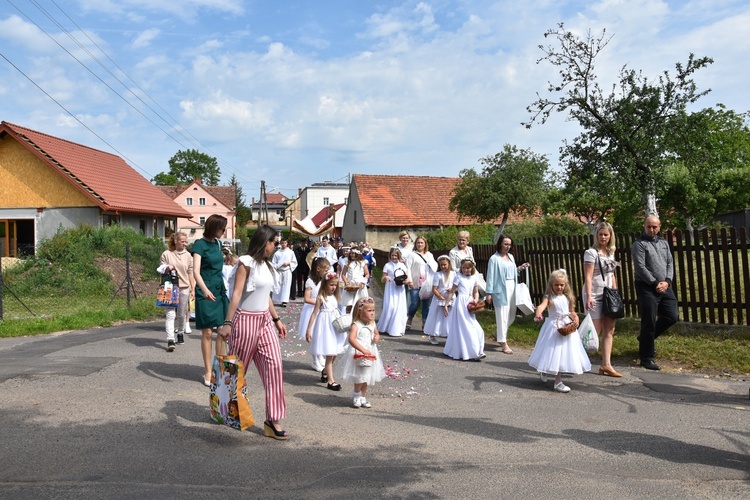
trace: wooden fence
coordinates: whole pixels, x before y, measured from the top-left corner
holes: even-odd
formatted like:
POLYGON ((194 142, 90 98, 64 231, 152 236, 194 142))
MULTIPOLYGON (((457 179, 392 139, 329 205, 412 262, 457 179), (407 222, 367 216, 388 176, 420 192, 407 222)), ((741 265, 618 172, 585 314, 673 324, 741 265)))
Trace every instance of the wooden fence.
MULTIPOLYGON (((662 235, 671 243, 675 265, 674 289, 677 296, 681 321, 728 325, 750 325, 750 267, 748 253, 747 228, 727 229, 694 232, 668 231, 662 235)), ((583 254, 593 241, 590 236, 525 238, 522 243, 515 242, 511 251, 517 263, 529 262, 529 286, 534 302, 539 303, 546 288, 548 275, 553 270, 563 268, 568 272, 571 285, 578 298, 577 311, 583 311, 581 292, 583 288, 583 254)), ((616 272, 617 282, 622 294, 627 316, 638 316, 637 298, 635 293, 633 263, 630 248, 640 233, 617 234, 615 259, 621 263, 616 272)), ((475 245, 473 249, 479 272, 486 273, 488 259, 495 253, 495 245, 475 245)), ((380 268, 387 260, 387 253, 376 250, 377 263, 380 268)), ((436 258, 449 250, 432 251, 436 258)))

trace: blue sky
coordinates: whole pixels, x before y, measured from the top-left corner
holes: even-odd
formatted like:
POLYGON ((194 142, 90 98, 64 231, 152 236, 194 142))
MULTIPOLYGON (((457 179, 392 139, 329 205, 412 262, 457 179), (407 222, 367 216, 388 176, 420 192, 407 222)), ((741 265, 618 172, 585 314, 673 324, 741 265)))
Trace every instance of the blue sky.
POLYGON ((560 116, 527 131, 520 123, 529 119, 525 108, 555 75, 554 68, 537 64, 544 31, 561 22, 576 33, 605 30, 614 37, 596 65, 602 83, 611 85, 623 64, 655 77, 690 55, 714 57, 714 64, 695 75, 699 88, 713 91, 698 102, 698 109, 722 103, 738 111, 750 111, 745 63, 750 49, 750 1, 713 0, 685 1, 631 0, 575 1, 529 0, 337 1, 141 0, 0 0, 0 119, 120 155, 147 178, 168 169, 168 159, 181 149, 198 149, 218 158, 224 182, 235 173, 249 198, 258 196, 261 179, 269 190, 294 196, 299 188, 324 180, 343 181, 352 173, 457 176, 462 169, 479 167, 478 158, 498 153, 507 142, 546 155, 555 166, 561 141, 577 136, 577 127, 560 116))

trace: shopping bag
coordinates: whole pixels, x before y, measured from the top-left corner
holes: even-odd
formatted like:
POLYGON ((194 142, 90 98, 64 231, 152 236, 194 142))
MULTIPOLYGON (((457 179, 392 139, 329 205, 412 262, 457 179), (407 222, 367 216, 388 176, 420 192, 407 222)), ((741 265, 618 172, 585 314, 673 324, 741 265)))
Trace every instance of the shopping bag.
POLYGON ((419 296, 421 300, 425 300, 431 298, 433 295, 433 280, 434 274, 431 269, 427 266, 425 266, 426 272, 426 276, 423 283, 420 285, 419 292, 419 296))
POLYGON ((584 347, 586 351, 592 353, 598 351, 599 347, 599 343, 598 334, 594 326, 593 321, 589 315, 586 315, 582 321, 578 328, 578 332, 584 347))
POLYGON ((243 363, 236 355, 218 355, 214 357, 212 369, 209 402, 210 418, 217 423, 226 425, 235 429, 242 430, 254 425, 254 418, 250 407, 248 393, 244 375, 245 371, 243 363))
POLYGON ((179 287, 177 277, 169 274, 164 274, 162 277, 162 282, 157 292, 156 306, 164 307, 179 308, 179 287))
POLYGON ((516 304, 517 310, 526 315, 532 314, 535 310, 534 305, 531 299, 530 292, 527 283, 517 283, 515 293, 516 304))

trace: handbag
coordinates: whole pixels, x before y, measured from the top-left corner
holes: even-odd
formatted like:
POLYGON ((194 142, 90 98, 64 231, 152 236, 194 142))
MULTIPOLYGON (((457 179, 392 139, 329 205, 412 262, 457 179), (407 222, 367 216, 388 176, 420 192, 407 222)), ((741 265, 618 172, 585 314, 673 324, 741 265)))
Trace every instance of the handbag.
POLYGON ((578 320, 573 318, 571 314, 567 313, 559 316, 558 317, 555 322, 555 326, 561 335, 566 336, 571 334, 576 331, 579 325, 578 320))
POLYGON ((254 425, 254 418, 250 407, 247 387, 244 375, 245 371, 243 363, 237 355, 217 355, 213 358, 209 402, 210 417, 213 421, 239 430, 243 430, 254 425))
MULTIPOLYGON (((613 319, 619 319, 625 317, 624 305, 619 290, 615 288, 604 287, 602 295, 602 314, 607 317, 613 319)), ((598 262, 603 282, 604 280, 604 274, 600 259, 597 257, 598 262)))
POLYGON ((394 281, 397 286, 401 286, 405 283, 408 278, 407 272, 402 269, 398 268, 394 270, 394 281), (401 273, 399 274, 396 273, 401 273))
POLYGON ((592 320, 590 314, 587 314, 578 328, 578 332, 585 350, 591 353, 598 351, 599 347, 599 343, 598 334, 595 328, 592 320))
POLYGON ((421 300, 427 300, 433 296, 433 274, 431 273, 428 280, 427 278, 422 284, 419 289, 419 296, 421 300))
POLYGON ((162 274, 162 282, 157 291, 156 306, 162 307, 179 308, 179 287, 176 275, 173 276, 169 274, 162 274))
MULTIPOLYGON (((526 283, 521 282, 516 284, 515 295, 516 308, 525 315, 533 314, 535 310, 531 297, 529 288, 526 283)), ((526 281, 528 281, 528 270, 526 270, 526 281)))
POLYGON ((343 333, 349 331, 351 327, 352 323, 352 314, 343 314, 332 321, 334 327, 339 333, 343 333))

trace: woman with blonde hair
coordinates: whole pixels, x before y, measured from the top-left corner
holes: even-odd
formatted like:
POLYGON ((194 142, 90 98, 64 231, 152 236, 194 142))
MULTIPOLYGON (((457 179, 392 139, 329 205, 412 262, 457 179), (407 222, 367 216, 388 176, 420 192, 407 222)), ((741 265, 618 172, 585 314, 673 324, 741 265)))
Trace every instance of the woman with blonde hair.
POLYGON ((591 318, 597 332, 601 334, 601 347, 602 363, 598 374, 613 377, 622 377, 611 365, 611 355, 615 325, 615 319, 604 316, 602 309, 602 296, 604 287, 617 288, 615 272, 616 268, 619 264, 614 258, 615 248, 615 236, 612 226, 606 222, 602 222, 596 226, 594 245, 584 252, 584 278, 583 303, 591 318))
POLYGON ((158 270, 162 275, 173 272, 177 275, 179 290, 179 300, 177 308, 167 308, 165 326, 167 337, 167 350, 171 352, 175 349, 175 344, 184 344, 184 336, 188 322, 188 316, 189 302, 193 297, 195 283, 193 275, 193 263, 191 255, 187 250, 187 235, 183 232, 176 232, 169 238, 168 249, 162 253, 158 270))

